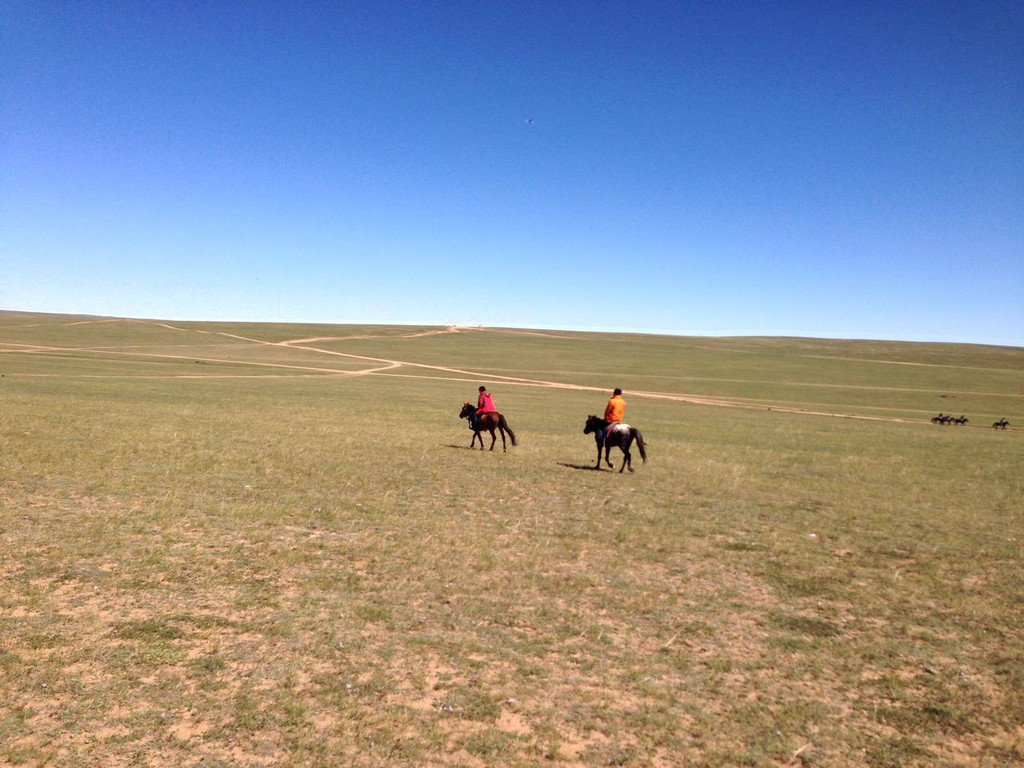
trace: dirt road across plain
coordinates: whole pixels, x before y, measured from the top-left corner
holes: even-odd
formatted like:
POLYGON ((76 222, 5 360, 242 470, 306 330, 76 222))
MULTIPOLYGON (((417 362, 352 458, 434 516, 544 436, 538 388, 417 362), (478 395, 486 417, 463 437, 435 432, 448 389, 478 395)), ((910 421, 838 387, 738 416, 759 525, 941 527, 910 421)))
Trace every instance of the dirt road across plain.
MULTIPOLYGON (((337 377, 380 375, 401 376, 397 371, 402 368, 413 368, 452 375, 437 377, 457 381, 498 381, 510 385, 584 391, 605 392, 607 388, 566 383, 558 381, 487 373, 460 367, 443 366, 353 354, 311 345, 318 343, 356 339, 377 338, 371 335, 328 337, 310 337, 274 342, 223 332, 183 328, 162 322, 131 320, 137 322, 176 331, 215 335, 257 345, 293 348, 316 354, 369 363, 369 367, 353 371, 340 371, 336 369, 283 363, 274 363, 161 353, 135 352, 105 348, 61 347, 0 343, 0 352, 57 353, 62 354, 87 352, 102 355, 181 360, 282 369, 304 374, 337 377)), ((717 407, 780 412, 836 418, 897 423, 923 423, 917 419, 836 412, 775 404, 769 405, 746 400, 630 389, 631 397, 645 398, 717 407)), ((408 334, 405 338, 464 332, 488 332, 486 328, 449 326, 444 329, 408 334)), ((203 376, 184 374, 172 378, 199 378, 203 376)), ((538 332, 524 331, 524 335, 545 335, 538 332)), ((238 378, 250 378, 245 373, 238 378)), ((94 322, 113 322, 108 319, 94 322)), ((217 374, 218 378, 231 377, 217 374)))

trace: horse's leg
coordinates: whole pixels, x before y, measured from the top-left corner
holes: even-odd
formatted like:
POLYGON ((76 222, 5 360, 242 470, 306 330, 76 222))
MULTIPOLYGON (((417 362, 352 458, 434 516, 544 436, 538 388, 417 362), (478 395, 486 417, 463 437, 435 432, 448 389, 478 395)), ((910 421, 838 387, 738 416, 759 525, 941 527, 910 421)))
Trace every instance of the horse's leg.
POLYGON ((489 450, 493 452, 497 437, 495 433, 495 429, 493 427, 489 430, 492 438, 492 442, 489 450))
POLYGON ((506 440, 505 429, 499 424, 498 428, 500 432, 502 440, 503 446, 503 453, 507 452, 506 447, 506 440))
POLYGON ((606 440, 605 445, 605 462, 608 467, 614 469, 614 465, 610 460, 610 450, 612 446, 610 441, 606 440))
POLYGON ((624 454, 623 463, 620 469, 620 474, 627 466, 632 474, 634 471, 631 464, 631 454, 629 449, 633 440, 632 436, 630 436, 622 447, 622 449, 624 454))
POLYGON ((601 457, 603 445, 601 440, 597 439, 595 441, 597 445, 597 462, 594 469, 601 470, 601 457))
POLYGON ((624 449, 624 456, 622 465, 619 471, 621 474, 627 466, 631 474, 634 470, 631 464, 631 453, 627 450, 624 449))

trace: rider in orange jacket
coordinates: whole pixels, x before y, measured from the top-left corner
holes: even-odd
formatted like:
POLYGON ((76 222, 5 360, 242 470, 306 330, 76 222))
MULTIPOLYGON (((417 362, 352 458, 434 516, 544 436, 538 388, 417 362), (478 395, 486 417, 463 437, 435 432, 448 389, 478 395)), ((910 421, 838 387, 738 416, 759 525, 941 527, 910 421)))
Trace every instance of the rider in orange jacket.
POLYGON ((606 407, 604 415, 604 420, 609 423, 605 429, 605 434, 614 429, 617 424, 621 423, 623 418, 626 404, 622 396, 622 389, 616 388, 606 407))

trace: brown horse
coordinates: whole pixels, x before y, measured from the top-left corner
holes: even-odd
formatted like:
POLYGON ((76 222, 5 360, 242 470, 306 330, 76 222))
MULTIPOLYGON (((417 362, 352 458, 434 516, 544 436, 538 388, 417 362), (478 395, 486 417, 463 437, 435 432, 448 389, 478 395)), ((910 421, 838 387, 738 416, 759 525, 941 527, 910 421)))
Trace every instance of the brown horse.
POLYGON ((476 407, 469 403, 464 403, 459 415, 460 419, 468 419, 473 433, 470 448, 473 448, 478 438, 480 442, 480 450, 485 449, 481 432, 489 431, 492 438, 490 450, 493 451, 496 441, 496 430, 500 431, 503 445, 503 452, 506 452, 506 431, 513 446, 517 445, 516 437, 503 415, 497 412, 482 413, 474 424, 473 416, 476 411, 476 407))
POLYGON ((647 460, 643 436, 638 429, 627 425, 623 425, 606 436, 608 422, 594 415, 589 415, 585 425, 584 434, 594 433, 597 446, 597 463, 593 469, 600 469, 602 449, 604 453, 604 459, 608 467, 614 468, 609 458, 610 448, 617 445, 624 453, 623 463, 619 470, 621 474, 626 467, 632 473, 630 446, 635 441, 643 462, 647 460))

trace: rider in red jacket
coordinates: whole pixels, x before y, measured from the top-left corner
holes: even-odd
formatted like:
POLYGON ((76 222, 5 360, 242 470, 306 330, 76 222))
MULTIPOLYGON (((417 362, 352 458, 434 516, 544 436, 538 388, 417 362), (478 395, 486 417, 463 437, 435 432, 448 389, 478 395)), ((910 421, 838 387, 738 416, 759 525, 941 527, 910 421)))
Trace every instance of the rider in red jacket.
POLYGON ((493 404, 492 395, 486 391, 486 387, 480 385, 476 414, 478 415, 483 413, 496 412, 496 409, 493 404))
POLYGON ((475 430, 481 414, 496 412, 493 402, 492 395, 487 391, 485 386, 480 386, 478 398, 477 409, 473 416, 470 428, 475 430))

